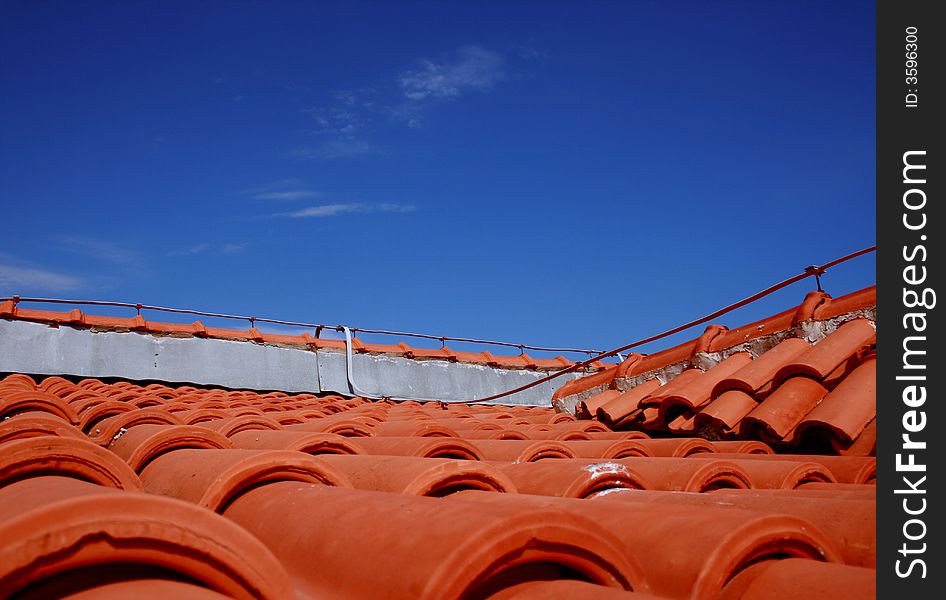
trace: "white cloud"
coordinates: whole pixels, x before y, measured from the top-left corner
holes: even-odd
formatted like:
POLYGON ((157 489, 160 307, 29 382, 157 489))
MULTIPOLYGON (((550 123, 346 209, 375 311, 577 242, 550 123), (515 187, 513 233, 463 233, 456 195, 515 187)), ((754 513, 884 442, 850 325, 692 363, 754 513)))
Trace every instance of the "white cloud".
POLYGON ((286 178, 267 183, 260 186, 243 190, 241 193, 253 195, 269 192, 295 188, 300 188, 305 186, 306 182, 299 178, 286 178))
POLYGON ((405 124, 412 129, 421 127, 424 121, 423 116, 423 107, 420 103, 412 101, 404 101, 396 106, 389 107, 386 109, 390 116, 394 120, 405 124))
POLYGON ((404 205, 392 203, 383 203, 377 208, 384 212, 412 212, 416 210, 416 207, 413 205, 404 205))
POLYGON ((341 158, 348 158, 378 153, 380 149, 375 145, 361 139, 353 137, 340 137, 340 138, 328 140, 316 146, 297 150, 293 154, 299 158, 322 160, 341 158))
POLYGON ((166 254, 170 257, 180 257, 193 256, 204 253, 208 251, 215 251, 226 254, 234 254, 244 251, 245 244, 238 244, 228 243, 217 246, 209 243, 202 243, 197 245, 172 251, 166 254))
POLYGON ((537 49, 534 44, 533 40, 530 40, 530 42, 526 44, 520 45, 517 51, 518 57, 523 60, 530 61, 543 61, 548 56, 547 52, 537 49))
POLYGON ((357 203, 337 203, 308 207, 300 210, 287 213, 282 213, 272 216, 298 218, 314 218, 329 217, 354 213, 389 212, 405 213, 415 211, 416 207, 412 205, 405 205, 393 203, 384 203, 376 205, 357 203))
POLYGON ((361 204, 355 203, 340 203, 338 204, 331 204, 308 207, 300 210, 280 215, 295 218, 326 217, 335 216, 346 213, 363 212, 365 207, 361 204))
POLYGON ((203 253, 210 248, 210 244, 206 243, 202 243, 197 245, 172 251, 167 254, 169 256, 191 256, 203 253))
POLYGON ((262 200, 285 201, 293 201, 311 198, 321 197, 323 193, 310 189, 305 181, 299 178, 287 178, 270 182, 260 186, 243 190, 241 194, 249 195, 256 199, 262 200))
POLYGON ((309 190, 299 190, 274 191, 259 193, 253 196, 254 198, 266 200, 289 201, 318 197, 322 195, 318 192, 309 190))
POLYGON ((86 256, 95 259, 120 265, 132 265, 138 263, 141 256, 136 252, 112 243, 90 238, 64 236, 57 239, 61 248, 69 252, 86 256))
POLYGON ((329 136, 343 139, 350 139, 365 128, 372 121, 372 117, 376 110, 375 102, 369 99, 375 94, 374 89, 367 88, 356 90, 336 90, 329 93, 333 101, 330 105, 310 107, 302 110, 303 113, 311 114, 315 122, 315 127, 306 131, 312 134, 329 136))
POLYGON ((460 47, 448 60, 420 60, 418 68, 401 72, 394 79, 395 86, 366 87, 331 91, 326 104, 302 109, 313 120, 302 130, 318 139, 316 143, 292 152, 295 157, 313 160, 325 160, 351 158, 383 153, 383 149, 370 141, 379 128, 394 121, 415 129, 423 126, 425 113, 430 107, 430 99, 457 98, 470 91, 486 91, 505 78, 505 60, 502 54, 476 45, 460 47))
POLYGON ((21 287, 26 290, 61 291, 69 291, 81 287, 82 281, 77 277, 40 269, 19 267, 7 264, 0 264, 0 288, 14 292, 21 291, 21 287))
POLYGON ((428 60, 422 61, 422 69, 401 73, 397 80, 404 96, 412 100, 419 101, 432 97, 436 98, 457 97, 467 90, 487 90, 505 77, 505 61, 499 53, 477 46, 467 46, 460 49, 455 61, 438 63, 428 60))

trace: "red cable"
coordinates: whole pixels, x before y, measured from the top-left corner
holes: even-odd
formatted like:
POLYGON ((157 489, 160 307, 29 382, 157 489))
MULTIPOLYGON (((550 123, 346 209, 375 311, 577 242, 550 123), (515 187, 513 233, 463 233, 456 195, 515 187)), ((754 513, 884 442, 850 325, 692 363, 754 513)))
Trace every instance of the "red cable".
MULTIPOLYGON (((647 338, 593 356, 547 376, 511 390, 480 399, 467 401, 467 403, 478 403, 496 400, 531 388, 564 375, 586 367, 601 359, 611 357, 636 347, 670 336, 728 313, 758 300, 792 284, 812 276, 819 277, 828 269, 865 254, 876 251, 876 245, 846 255, 819 266, 810 266, 804 272, 769 287, 740 301, 700 318, 647 338)), ((29 302, 126 307, 149 310, 251 321, 310 328, 339 330, 343 328, 312 324, 198 311, 110 301, 94 301, 39 298, 24 298, 15 296, 1 299, 0 301, 29 302)), ((455 341, 512 347, 539 351, 584 353, 591 354, 598 351, 566 348, 547 348, 504 342, 381 330, 353 328, 352 331, 375 334, 455 341)))
POLYGON ((809 267, 804 272, 769 287, 742 300, 700 318, 647 338, 599 354, 579 363, 575 363, 568 367, 543 378, 529 383, 514 389, 487 397, 469 401, 466 403, 478 403, 496 400, 531 388, 564 375, 586 367, 597 361, 626 351, 631 349, 675 334, 695 326, 709 321, 758 300, 794 283, 813 276, 823 274, 827 269, 862 255, 876 250, 876 246, 871 246, 836 259, 821 266, 809 267))

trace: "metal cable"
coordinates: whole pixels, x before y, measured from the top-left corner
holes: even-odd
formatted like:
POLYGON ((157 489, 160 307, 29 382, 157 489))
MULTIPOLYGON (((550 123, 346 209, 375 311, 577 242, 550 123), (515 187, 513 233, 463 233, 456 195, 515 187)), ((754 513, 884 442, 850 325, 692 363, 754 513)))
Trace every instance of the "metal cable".
POLYGON ((820 278, 828 269, 865 254, 876 251, 875 245, 838 258, 819 266, 809 266, 801 273, 773 285, 744 299, 699 318, 663 332, 605 352, 591 350, 560 348, 547 348, 504 342, 381 330, 354 328, 343 326, 331 327, 323 325, 215 313, 186 309, 179 309, 109 301, 91 301, 39 298, 23 298, 15 296, 0 299, 2 301, 108 306, 137 308, 139 314, 142 309, 249 321, 252 325, 257 322, 339 331, 345 334, 348 383, 354 394, 372 399, 407 400, 444 402, 438 399, 402 398, 366 393, 356 387, 353 375, 352 330, 364 333, 433 339, 443 342, 447 340, 510 347, 540 351, 585 353, 594 355, 584 361, 578 362, 542 378, 516 388, 483 398, 465 401, 467 403, 479 403, 493 401, 527 390, 546 382, 587 367, 599 360, 614 356, 618 356, 630 349, 653 342, 707 322, 758 300, 794 283, 813 276, 818 279, 820 291, 820 278))
POLYGON ((631 349, 675 334, 695 326, 709 321, 758 300, 794 283, 813 276, 821 276, 828 268, 838 265, 865 254, 876 251, 876 245, 849 254, 819 266, 808 266, 804 272, 782 281, 744 299, 697 319, 663 332, 599 354, 579 363, 574 363, 570 366, 549 375, 543 378, 504 392, 483 398, 467 401, 467 403, 478 403, 492 401, 521 392, 564 375, 586 367, 601 359, 617 355, 631 349))
MULTIPOLYGON (((238 320, 248 321, 252 327, 257 323, 264 323, 306 328, 314 328, 318 333, 322 330, 342 331, 343 327, 300 322, 209 312, 190 309, 182 309, 115 301, 81 300, 33 297, 22 297, 16 295, 0 298, 0 302, 11 301, 15 304, 22 302, 116 307, 137 309, 138 314, 143 310, 238 320)), ((428 339, 444 342, 449 341, 517 348, 521 351, 526 350, 546 352, 573 353, 592 355, 602 352, 600 350, 562 347, 542 347, 501 341, 449 336, 437 336, 428 334, 382 330, 378 329, 350 328, 353 331, 371 334, 428 339)))

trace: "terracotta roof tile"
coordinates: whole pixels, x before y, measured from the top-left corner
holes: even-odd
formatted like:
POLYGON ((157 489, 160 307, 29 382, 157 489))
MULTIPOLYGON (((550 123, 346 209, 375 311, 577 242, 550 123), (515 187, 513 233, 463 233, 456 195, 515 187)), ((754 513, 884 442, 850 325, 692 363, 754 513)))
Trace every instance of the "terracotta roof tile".
POLYGON ((659 600, 657 596, 636 592, 630 592, 576 580, 569 580, 561 579, 549 581, 538 580, 519 583, 501 590, 497 593, 490 596, 490 600, 659 600))
MULTIPOLYGON (((640 589, 644 577, 631 554, 622 551, 615 534, 584 515, 516 503, 497 505, 487 502, 447 501, 443 499, 363 490, 351 490, 291 482, 279 482, 250 491, 236 500, 224 513, 272 548, 293 577, 298 590, 307 596, 458 598, 463 594, 481 598, 530 576, 522 565, 547 565, 546 573, 569 564, 587 579, 611 587, 640 589), (311 506, 319 506, 319 518, 311 518, 311 506)), ((463 492, 457 495, 484 494, 486 498, 525 496, 490 492, 463 492)))
POLYGON ((32 411, 46 412, 58 417, 69 423, 74 424, 78 423, 78 416, 70 404, 52 394, 38 390, 31 390, 12 388, 0 390, 0 418, 5 418, 21 412, 32 411))
POLYGON ((787 378, 796 375, 804 375, 817 379, 824 379, 843 363, 863 349, 876 342, 876 333, 870 322, 865 319, 858 319, 844 324, 836 331, 798 356, 793 361, 779 369, 773 378, 773 385, 777 387, 787 378))
POLYGON ((748 489, 752 487, 752 477, 736 463, 724 459, 710 460, 698 460, 689 458, 659 457, 644 458, 637 457, 620 459, 613 462, 618 462, 635 472, 641 481, 649 482, 647 489, 699 493, 724 489, 748 489))
POLYGON ((781 561, 767 561, 749 567, 727 584, 720 596, 720 600, 789 600, 802 597, 847 598, 876 598, 876 579, 874 570, 850 566, 795 559, 781 561))
MULTIPOLYGON (((750 478, 752 489, 794 489, 808 483, 835 483, 836 481, 830 470, 818 463, 811 461, 790 461, 756 460, 736 458, 726 459, 741 467, 750 478)), ((721 460, 713 455, 706 455, 705 460, 721 460)))
POLYGON ((146 492, 189 501, 216 512, 221 512, 241 495, 251 489, 272 481, 296 481, 343 487, 353 487, 345 475, 330 464, 303 453, 294 451, 230 449, 199 449, 183 448, 154 457, 140 471, 140 478, 146 492))
POLYGON ((566 459, 522 463, 506 462, 499 464, 499 468, 513 481, 520 493, 573 498, 588 498, 622 489, 647 489, 653 486, 640 475, 620 462, 606 462, 566 459))
POLYGON ((0 456, 0 488, 21 479, 49 475, 77 478, 101 486, 140 492, 142 485, 137 475, 117 456, 86 440, 70 437, 42 436, 4 442, 0 456))
POLYGON ((808 413, 798 427, 797 435, 802 436, 807 430, 818 427, 826 428, 837 438, 847 442, 852 442, 876 416, 876 358, 872 356, 862 362, 830 392, 824 398, 818 405, 808 413))
POLYGON ((619 393, 617 397, 612 397, 596 411, 597 417, 606 423, 615 424, 632 415, 641 409, 641 401, 648 397, 662 385, 658 379, 653 378, 627 391, 619 393))
POLYGON ((474 444, 465 440, 448 437, 391 437, 372 437, 358 438, 357 443, 369 454, 403 456, 413 456, 431 458, 444 458, 474 460, 484 459, 479 443, 474 444))
MULTIPOLYGON (((137 566, 137 578, 186 581, 232 598, 287 598, 293 595, 290 580, 280 562, 266 546, 232 521, 188 503, 147 494, 112 489, 70 477, 46 475, 24 479, 0 489, 0 595, 7 596, 29 588, 42 590, 43 583, 53 583, 72 590, 94 589, 100 583, 114 581, 114 577, 103 577, 103 573, 118 573, 123 565, 137 566)), ((60 594, 45 595, 39 592, 37 597, 54 597, 60 594)))
POLYGON ((577 502, 573 499, 517 494, 493 494, 485 492, 465 492, 451 497, 450 503, 463 504, 472 511, 474 506, 492 506, 509 510, 519 506, 535 512, 546 511, 584 516, 614 535, 626 555, 634 558, 643 577, 634 586, 635 590, 669 598, 716 598, 727 582, 753 564, 768 557, 789 556, 840 563, 842 559, 837 547, 828 536, 803 519, 790 515, 768 513, 764 514, 733 508, 704 508, 695 512, 689 507, 643 502, 614 502, 607 499, 610 494, 599 499, 577 502), (635 527, 626 527, 631 520, 635 527), (669 554, 675 560, 666 560, 669 554))
POLYGON ((788 437, 809 412, 816 407, 827 394, 827 390, 818 380, 803 376, 795 376, 787 379, 741 421, 742 434, 748 437, 758 436, 765 440, 774 442, 788 437))
POLYGON ((811 347, 805 340, 798 338, 790 338, 783 341, 767 352, 744 365, 739 369, 718 381, 711 392, 711 396, 716 397, 728 390, 739 390, 749 394, 755 394, 761 390, 774 379, 776 372, 811 347))
POLYGON ((347 438, 338 434, 280 430, 275 431, 267 430, 250 430, 232 434, 229 438, 236 448, 253 449, 269 449, 292 450, 314 455, 329 454, 364 454, 364 449, 351 438, 347 438))
POLYGON ((321 460, 348 476, 355 488, 413 495, 440 497, 466 490, 480 490, 515 494, 517 490, 512 480, 494 465, 482 461, 379 455, 324 455, 321 460))
POLYGON ((126 431, 120 430, 108 444, 107 448, 122 458, 138 473, 151 461, 165 453, 180 449, 204 448, 211 449, 225 449, 233 446, 228 439, 217 433, 201 427, 190 425, 174 425, 145 424, 132 427, 126 431))
POLYGON ((29 411, 4 419, 0 423, 0 444, 14 440, 46 436, 69 437, 86 440, 84 434, 74 426, 48 413, 39 411, 29 411))
POLYGON ((595 418, 615 429, 665 432, 687 436, 702 435, 714 440, 758 440, 778 446, 782 451, 801 448, 845 454, 874 452, 876 399, 873 361, 876 333, 872 318, 876 289, 869 289, 834 300, 822 293, 809 294, 802 306, 736 330, 751 343, 732 337, 722 328, 710 328, 698 339, 648 357, 631 357, 616 369, 604 371, 566 383, 554 395, 558 404, 575 397, 577 415, 584 418, 595 418), (700 354, 696 349, 708 346, 712 352, 700 354))
POLYGON ((848 542, 838 548, 847 564, 872 568, 876 565, 875 541, 876 525, 874 514, 875 506, 873 501, 862 497, 828 498, 813 497, 802 493, 778 496, 760 493, 754 490, 730 490, 731 493, 691 494, 646 490, 636 490, 629 493, 606 494, 599 498, 611 501, 640 502, 696 507, 733 507, 761 513, 777 512, 793 515, 809 521, 834 539, 842 539, 848 542))
MULTIPOLYGON (((830 592, 838 597, 874 594, 875 532, 876 429, 871 291, 835 300, 813 293, 798 307, 736 330, 711 326, 698 339, 646 358, 639 355, 563 386, 582 395, 584 420, 549 408, 379 401, 328 394, 247 391, 188 385, 9 374, 0 382, 0 597, 28 591, 42 595, 65 581, 74 590, 139 597, 204 597, 547 598, 781 599, 830 592), (136 565, 121 582, 103 578, 102 574, 117 565, 136 565)), ((210 329, 206 335, 237 335, 251 343, 294 343, 268 334, 210 329)), ((539 359, 483 355, 478 359, 527 368, 547 368, 539 359)), ((407 354, 419 349, 363 343, 361 351, 407 354)), ((50 313, 43 317, 89 326, 89 315, 50 313)), ((159 323, 125 322, 157 334, 159 323)), ((455 353, 456 360, 475 362, 477 353, 455 353)))

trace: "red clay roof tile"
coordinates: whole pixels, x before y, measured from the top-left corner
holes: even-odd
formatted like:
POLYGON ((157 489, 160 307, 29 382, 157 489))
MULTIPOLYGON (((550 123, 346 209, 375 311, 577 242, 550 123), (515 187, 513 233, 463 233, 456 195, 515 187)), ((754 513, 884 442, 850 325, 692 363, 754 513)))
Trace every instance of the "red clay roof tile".
POLYGON ((466 490, 480 490, 507 493, 516 493, 517 489, 513 481, 493 465, 480 461, 381 455, 336 455, 324 455, 321 460, 345 474, 356 488, 370 490, 424 496, 440 497, 466 490))
MULTIPOLYGON (((692 366, 689 358, 671 370, 664 353, 659 360, 651 359, 651 366, 660 364, 662 370, 619 380, 608 370, 567 383, 554 396, 560 402, 585 390, 596 390, 596 394, 578 401, 578 416, 590 417, 588 406, 597 407, 594 417, 614 428, 625 430, 662 430, 678 435, 704 435, 716 440, 759 439, 786 447, 823 447, 822 439, 828 439, 835 453, 873 453, 876 392, 870 384, 871 354, 876 341, 875 329, 864 313, 842 313, 851 319, 817 325, 811 313, 833 301, 824 295, 809 295, 805 304, 794 312, 808 319, 804 328, 787 337, 784 331, 761 347, 761 353, 753 359, 741 345, 727 350, 707 369, 692 366), (825 333, 816 335, 814 344, 798 336, 814 327, 822 327, 825 333), (653 376, 658 375, 670 379, 662 386, 653 376), (821 406, 830 393, 831 401, 821 406)), ((873 289, 843 299, 846 308, 870 309, 873 289)), ((706 339, 678 346, 674 351, 699 346, 706 339)), ((720 339, 721 330, 713 329, 704 338, 720 339)), ((644 359, 634 361, 639 366, 644 359)))
POLYGON ((243 493, 275 481, 296 481, 341 487, 352 487, 351 483, 343 473, 329 464, 314 457, 300 452, 277 450, 213 449, 196 449, 184 448, 155 457, 140 470, 140 477, 146 492, 186 500, 220 513, 243 493))
POLYGON ((808 413, 798 427, 797 435, 802 435, 809 429, 819 427, 829 429, 835 437, 846 442, 852 442, 876 416, 876 357, 872 356, 862 362, 830 392, 823 399, 818 405, 808 413))
POLYGON ((793 515, 809 521, 833 539, 847 541, 845 545, 839 545, 838 549, 846 564, 874 568, 876 563, 876 527, 874 515, 875 505, 873 501, 860 497, 837 498, 814 496, 799 493, 777 496, 762 494, 754 490, 728 490, 724 493, 702 494, 685 494, 663 491, 643 490, 603 495, 601 499, 631 502, 643 502, 696 507, 728 507, 749 510, 763 514, 774 512, 793 515))
POLYGON ((233 447, 228 439, 217 433, 201 427, 190 425, 141 424, 124 431, 120 430, 106 447, 122 458, 138 473, 151 461, 165 453, 180 449, 204 448, 209 449, 225 449, 233 447))
POLYGON ((771 382, 778 370, 798 357, 801 353, 810 348, 810 344, 799 338, 790 338, 783 341, 751 362, 745 364, 739 369, 718 381, 711 392, 711 396, 715 398, 728 390, 740 390, 748 394, 754 394, 771 382))
POLYGON ((720 489, 749 489, 752 485, 752 480, 749 474, 737 464, 724 459, 712 460, 697 460, 689 458, 671 457, 654 457, 650 458, 636 457, 620 459, 614 462, 619 462, 631 469, 652 486, 646 489, 687 492, 705 492, 720 489))
POLYGON ((827 389, 817 380, 803 376, 795 376, 789 378, 742 420, 741 425, 743 434, 749 436, 755 434, 767 441, 778 441, 788 437, 809 412, 820 403, 827 393, 827 389))
POLYGON ((652 486, 640 476, 620 462, 592 462, 585 460, 557 459, 526 463, 503 463, 498 466, 515 484, 520 493, 573 498, 588 498, 614 490, 627 489, 644 489, 652 486))
POLYGON ((612 425, 632 415, 640 409, 640 402, 661 387, 661 383, 658 379, 653 378, 637 386, 614 397, 598 409, 596 416, 604 422, 612 425))
POLYGON ((101 486, 133 491, 140 491, 143 487, 138 477, 130 467, 114 454, 89 441, 71 437, 43 436, 4 442, 0 455, 0 488, 21 479, 39 476, 54 475, 64 477, 71 477, 94 483, 101 486))
MULTIPOLYGON (((642 574, 631 553, 623 552, 614 534, 585 516, 516 503, 497 505, 487 502, 452 500, 361 490, 352 490, 281 481, 249 492, 237 499, 224 514, 267 544, 290 572, 300 593, 313 597, 331 595, 383 598, 436 598, 483 597, 530 576, 526 565, 559 565, 579 572, 584 579, 623 589, 644 587, 642 574), (311 506, 319 506, 319 518, 311 518, 311 506), (311 541, 332 540, 331 544, 311 541)), ((517 494, 469 491, 453 495, 482 494, 486 497, 525 497, 517 494)))
POLYGON ((0 444, 12 440, 46 436, 69 437, 80 439, 86 439, 82 432, 72 425, 48 413, 40 411, 29 411, 6 418, 0 421, 0 444))
POLYGON ((0 596, 6 597, 54 579, 67 589, 82 590, 105 580, 115 581, 102 575, 125 565, 137 566, 138 577, 189 581, 233 598, 289 598, 292 593, 287 573, 272 552, 250 534, 229 520, 187 503, 147 494, 112 489, 69 477, 40 476, 19 481, 0 489, 0 596))
POLYGON ((804 375, 817 379, 823 379, 843 363, 862 349, 871 345, 876 339, 876 333, 870 322, 865 319, 858 319, 844 324, 836 331, 798 356, 780 369, 772 379, 776 387, 787 378, 796 375, 804 375))
POLYGON ((415 456, 431 458, 446 458, 472 460, 480 460, 484 458, 480 448, 480 441, 475 444, 468 441, 456 438, 446 437, 395 437, 372 437, 358 438, 357 443, 369 454, 405 456, 415 456))
POLYGON ((22 390, 14 388, 0 389, 0 418, 6 418, 15 414, 28 411, 37 411, 46 412, 60 418, 69 423, 74 424, 78 423, 78 416, 72 406, 55 395, 38 390, 22 390))
POLYGON ((731 508, 706 508, 696 511, 684 506, 671 506, 642 502, 612 502, 607 499, 610 494, 598 499, 577 502, 573 499, 544 497, 522 494, 491 494, 483 492, 467 492, 451 497, 450 502, 471 507, 489 505, 509 509, 517 505, 536 511, 549 510, 583 514, 615 535, 627 555, 634 557, 645 576, 633 589, 671 598, 715 598, 728 581, 759 560, 787 555, 814 560, 841 561, 841 556, 830 538, 803 519, 788 515, 763 514, 731 508), (631 520, 635 527, 626 527, 631 520))
POLYGON ((876 576, 873 570, 858 567, 798 559, 787 559, 778 561, 766 561, 750 566, 731 580, 719 596, 719 600, 793 600, 797 598, 876 598, 876 576))
POLYGON ((269 449, 292 450, 314 455, 327 454, 363 454, 365 450, 351 438, 347 438, 336 434, 281 430, 274 431, 266 430, 251 430, 232 434, 229 438, 236 448, 251 449, 269 449))
MULTIPOLYGON (((295 592, 365 596, 494 597, 606 597, 605 590, 635 589, 634 598, 653 593, 665 598, 794 597, 792 577, 808 577, 823 588, 869 589, 867 578, 876 562, 874 482, 876 433, 872 312, 873 290, 835 300, 813 293, 799 307, 732 331, 713 325, 698 339, 650 357, 636 357, 565 385, 560 399, 583 390, 587 421, 548 408, 377 401, 333 395, 264 393, 184 385, 9 375, 0 380, 0 405, 7 416, 0 428, 0 597, 21 589, 41 590, 59 578, 79 577, 81 589, 115 591, 95 570, 72 569, 76 564, 56 557, 10 575, 23 547, 37 555, 35 530, 58 537, 75 531, 135 540, 139 554, 82 542, 62 547, 109 565, 148 553, 190 586, 170 591, 180 581, 131 579, 125 593, 208 594, 286 598, 295 592), (139 521, 159 514, 156 528, 142 534, 139 521), (70 511, 52 510, 47 500, 54 496, 70 511), (210 567, 193 561, 194 552, 210 558, 210 567), (138 471, 148 494, 137 493, 138 471), (155 494, 185 497, 190 504, 155 494), (844 456, 812 455, 812 449, 844 456), (770 446, 745 435, 772 440, 770 446), (651 371, 634 371, 648 361, 651 371)), ((539 359, 454 352, 455 359, 551 369, 539 359)), ((289 344, 296 337, 232 330, 244 341, 289 344)), ((362 351, 407 354, 415 349, 358 342, 362 351)), ((159 324, 132 319, 123 325, 158 333, 159 324)), ((56 312, 63 321, 89 325, 89 316, 56 312)), ((339 343, 299 335, 298 344, 339 343)))

